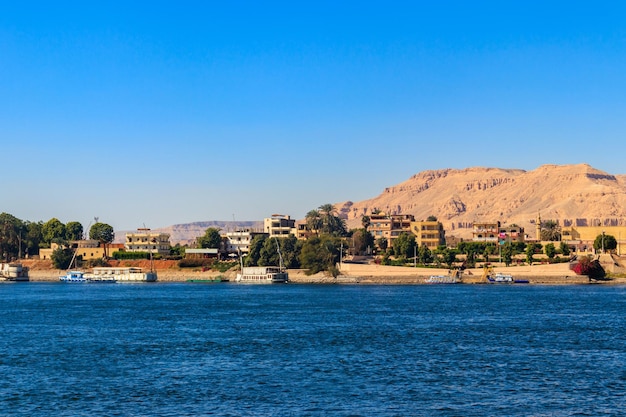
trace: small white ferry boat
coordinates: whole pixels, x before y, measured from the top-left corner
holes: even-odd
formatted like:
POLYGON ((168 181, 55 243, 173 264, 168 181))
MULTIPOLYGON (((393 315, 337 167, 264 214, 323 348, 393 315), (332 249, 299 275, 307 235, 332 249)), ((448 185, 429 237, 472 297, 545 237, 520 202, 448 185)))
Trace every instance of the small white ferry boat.
POLYGON ((24 282, 29 281, 28 267, 23 267, 21 263, 0 263, 0 278, 4 278, 6 280, 11 281, 24 282))
POLYGON ((288 282, 288 273, 282 268, 274 266, 265 266, 261 267, 243 267, 242 272, 237 274, 235 282, 244 283, 266 283, 270 284, 273 283, 284 283, 288 282))

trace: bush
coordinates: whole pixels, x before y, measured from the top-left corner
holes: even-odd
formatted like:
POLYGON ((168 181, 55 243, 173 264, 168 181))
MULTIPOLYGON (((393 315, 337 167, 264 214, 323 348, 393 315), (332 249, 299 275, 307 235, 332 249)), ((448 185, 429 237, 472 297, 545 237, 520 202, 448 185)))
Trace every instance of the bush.
POLYGON ((572 270, 578 275, 587 275, 591 279, 600 279, 604 278, 606 274, 605 271, 600 264, 598 260, 592 260, 587 257, 583 257, 573 266, 572 270))
MULTIPOLYGON (((112 254, 113 258, 117 260, 139 260, 150 259, 150 252, 133 252, 117 251, 112 254)), ((156 259, 156 255, 152 258, 156 259)))

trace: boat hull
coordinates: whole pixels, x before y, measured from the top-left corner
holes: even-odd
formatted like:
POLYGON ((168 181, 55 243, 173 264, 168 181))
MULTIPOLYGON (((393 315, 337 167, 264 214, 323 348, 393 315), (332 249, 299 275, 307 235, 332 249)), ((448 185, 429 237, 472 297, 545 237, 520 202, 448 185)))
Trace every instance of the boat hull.
POLYGON ((288 274, 287 272, 276 267, 244 267, 241 273, 237 274, 235 281, 239 283, 258 284, 271 284, 288 283, 288 274))

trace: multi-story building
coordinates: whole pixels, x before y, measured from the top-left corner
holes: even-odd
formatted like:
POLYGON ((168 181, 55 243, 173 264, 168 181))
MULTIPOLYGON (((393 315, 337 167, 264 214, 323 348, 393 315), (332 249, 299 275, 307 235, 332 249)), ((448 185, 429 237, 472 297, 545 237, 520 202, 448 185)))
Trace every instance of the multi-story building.
POLYGON ((472 240, 478 242, 492 242, 496 243, 498 242, 500 226, 500 222, 499 221, 495 222, 473 222, 472 240))
POLYGON ((271 237, 275 236, 280 237, 285 237, 291 234, 296 235, 295 219, 291 219, 288 215, 274 214, 269 218, 264 218, 264 232, 268 234, 271 237))
POLYGON ((370 214, 370 221, 369 232, 373 235, 375 239, 386 238, 389 246, 392 246, 393 242, 402 232, 411 233, 411 223, 414 222, 414 215, 389 215, 385 213, 370 214))
POLYGON ((308 230, 308 226, 306 220, 301 220, 296 222, 295 227, 295 235, 297 239, 301 240, 305 240, 312 236, 316 234, 316 232, 308 230))
POLYGON ((227 239, 225 239, 226 245, 225 249, 227 253, 240 253, 244 255, 249 254, 250 245, 253 238, 258 235, 267 235, 266 233, 260 232, 256 232, 251 229, 243 229, 230 232, 226 232, 223 236, 227 239))
POLYGON ((435 249, 439 246, 446 244, 445 232, 442 223, 436 220, 432 221, 429 220, 425 221, 421 221, 411 222, 410 230, 416 237, 416 243, 418 247, 426 246, 431 250, 435 249))
POLYGON ((140 228, 135 232, 126 234, 125 250, 129 252, 144 252, 157 253, 163 255, 169 255, 170 251, 170 244, 169 239, 170 235, 166 233, 152 232, 147 228, 140 228))
POLYGON ((499 227, 498 232, 498 240, 506 242, 525 242, 525 233, 524 228, 516 225, 509 226, 503 226, 499 227))

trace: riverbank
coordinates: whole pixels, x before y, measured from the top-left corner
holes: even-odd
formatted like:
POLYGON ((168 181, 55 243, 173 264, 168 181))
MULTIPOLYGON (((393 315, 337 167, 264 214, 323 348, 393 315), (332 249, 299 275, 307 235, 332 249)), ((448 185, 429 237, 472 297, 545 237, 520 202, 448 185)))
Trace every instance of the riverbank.
MULTIPOLYGON (((343 263, 340 269, 341 273, 336 279, 323 273, 307 276, 304 270, 289 270, 290 283, 299 284, 392 284, 396 285, 411 284, 424 284, 426 278, 432 275, 447 275, 450 271, 446 269, 404 267, 359 263, 343 263)), ((569 269, 568 264, 554 264, 550 265, 516 266, 506 267, 494 267, 494 272, 500 272, 512 275, 516 279, 528 280, 530 284, 559 285, 582 284, 589 284, 589 277, 577 275, 569 269)), ((234 269, 225 272, 178 268, 175 264, 155 264, 159 282, 211 281, 220 278, 234 282, 237 273, 234 269)), ((59 278, 65 271, 53 269, 48 266, 32 264, 29 274, 31 282, 58 282, 59 278)), ((477 284, 484 283, 483 269, 479 268, 463 270, 462 280, 465 284, 477 284)), ((612 280, 601 282, 605 284, 626 284, 626 278, 617 278, 612 280)))

